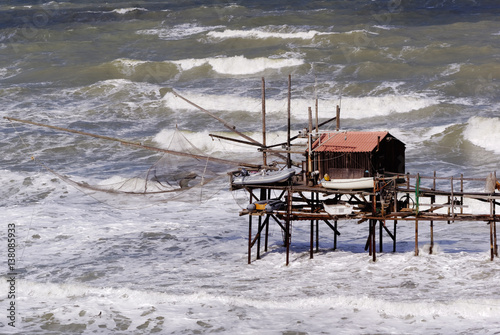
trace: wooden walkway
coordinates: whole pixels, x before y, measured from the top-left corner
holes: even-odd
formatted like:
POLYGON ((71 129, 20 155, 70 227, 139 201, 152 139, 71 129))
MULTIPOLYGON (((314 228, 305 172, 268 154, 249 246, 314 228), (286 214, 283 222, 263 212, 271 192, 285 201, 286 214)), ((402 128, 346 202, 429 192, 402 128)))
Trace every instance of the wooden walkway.
MULTIPOLYGON (((256 258, 260 259, 262 246, 261 238, 264 238, 264 252, 268 251, 269 223, 274 222, 282 229, 286 251, 286 262, 288 266, 291 240, 291 222, 296 221, 310 221, 310 257, 314 258, 314 250, 319 251, 319 222, 326 224, 334 233, 333 250, 337 248, 339 232, 338 221, 350 220, 356 223, 368 223, 367 241, 365 247, 374 262, 376 258, 376 228, 378 223, 379 233, 379 251, 382 252, 382 240, 384 231, 393 241, 393 253, 396 249, 397 225, 403 222, 413 221, 415 226, 415 255, 419 254, 418 241, 419 222, 430 222, 431 253, 434 243, 434 222, 443 222, 451 223, 456 221, 475 222, 487 222, 490 232, 490 248, 491 260, 498 256, 496 222, 500 220, 500 216, 496 214, 496 206, 500 204, 500 193, 496 193, 495 186, 488 185, 488 178, 438 177, 435 172, 433 176, 410 175, 409 174, 375 178, 374 190, 336 190, 324 188, 320 185, 312 187, 304 185, 299 181, 276 184, 238 186, 232 185, 232 189, 243 188, 250 194, 251 202, 270 199, 272 194, 280 194, 276 198, 283 202, 282 208, 269 211, 263 209, 250 211, 246 209, 240 212, 240 216, 245 215, 249 216, 248 263, 252 262, 252 250, 256 247, 256 258), (324 200, 335 203, 348 205, 354 209, 352 213, 334 215, 326 212, 323 205, 324 200), (482 203, 490 209, 482 213, 473 213, 468 204, 473 204, 476 208, 475 203, 482 203), (392 221, 392 230, 387 225, 392 221), (489 192, 484 191, 485 187, 489 187, 489 192), (257 224, 254 228, 254 220, 257 224)), ((496 176, 492 175, 491 179, 496 181, 496 176)))

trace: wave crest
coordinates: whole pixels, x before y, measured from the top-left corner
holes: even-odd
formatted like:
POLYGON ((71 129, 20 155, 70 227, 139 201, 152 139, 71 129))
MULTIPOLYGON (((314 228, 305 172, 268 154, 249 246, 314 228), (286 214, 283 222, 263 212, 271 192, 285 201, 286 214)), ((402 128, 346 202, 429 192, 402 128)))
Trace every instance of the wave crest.
POLYGON ((500 141, 500 118, 496 117, 492 118, 488 117, 482 117, 476 116, 469 119, 467 126, 464 132, 464 138, 474 144, 487 150, 500 154, 500 147, 497 145, 500 141))

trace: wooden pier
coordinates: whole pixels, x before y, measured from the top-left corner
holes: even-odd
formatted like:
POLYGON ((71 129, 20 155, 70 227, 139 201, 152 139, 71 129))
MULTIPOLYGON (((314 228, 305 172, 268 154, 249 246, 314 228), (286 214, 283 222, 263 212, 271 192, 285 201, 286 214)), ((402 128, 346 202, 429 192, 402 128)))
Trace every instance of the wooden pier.
POLYGON ((293 221, 310 222, 310 258, 314 258, 314 252, 319 250, 319 224, 325 224, 334 232, 333 250, 337 249, 338 239, 341 233, 338 229, 338 221, 348 220, 356 224, 367 223, 367 239, 365 249, 376 262, 376 251, 377 223, 379 230, 379 252, 383 252, 382 243, 384 232, 393 240, 393 253, 396 249, 397 225, 413 222, 415 227, 415 256, 419 253, 418 239, 419 235, 419 223, 424 222, 430 223, 430 254, 434 245, 434 222, 452 223, 457 221, 476 222, 484 222, 488 224, 490 233, 490 246, 491 260, 498 256, 496 223, 500 218, 496 213, 496 207, 499 203, 500 195, 494 188, 490 192, 466 191, 465 186, 469 189, 479 190, 487 185, 489 178, 438 177, 435 172, 433 176, 412 175, 408 174, 378 177, 374 178, 374 188, 361 190, 336 190, 324 188, 320 185, 306 186, 303 180, 293 178, 285 183, 240 186, 232 185, 233 189, 244 188, 250 195, 252 203, 269 199, 272 192, 281 194, 272 200, 282 200, 282 208, 270 211, 270 209, 242 210, 239 216, 248 215, 248 263, 252 262, 252 251, 255 247, 256 259, 260 259, 262 251, 267 252, 269 240, 269 226, 272 222, 277 224, 283 233, 286 250, 286 264, 289 264, 290 245, 292 240, 291 227, 293 221), (335 215, 325 211, 323 203, 328 201, 354 208, 352 213, 335 215), (471 213, 464 202, 467 198, 469 203, 479 202, 489 205, 489 213, 471 213), (388 227, 392 221, 392 230, 388 227))
POLYGON ((264 252, 268 251, 270 222, 274 222, 282 229, 286 251, 286 264, 289 264, 290 245, 292 240, 291 225, 293 221, 310 222, 310 257, 313 258, 315 249, 319 251, 319 223, 325 223, 334 233, 333 250, 337 248, 339 235, 338 221, 349 220, 358 224, 368 222, 366 248, 374 262, 376 258, 376 228, 378 223, 379 233, 379 252, 383 251, 383 241, 384 232, 393 240, 393 253, 396 249, 398 223, 415 222, 415 256, 419 253, 418 237, 420 221, 430 222, 431 254, 434 246, 434 222, 452 223, 456 221, 485 222, 489 225, 491 261, 498 256, 496 222, 500 219, 496 212, 500 197, 500 185, 494 172, 485 178, 438 177, 436 172, 431 176, 405 173, 405 144, 387 132, 340 131, 340 107, 336 106, 336 116, 319 123, 317 97, 315 105, 315 128, 312 109, 308 108, 309 126, 293 138, 290 133, 291 79, 289 75, 288 80, 288 142, 280 144, 285 150, 275 150, 276 145, 266 147, 265 108, 265 81, 262 77, 262 142, 257 145, 263 154, 263 163, 260 171, 289 168, 293 165, 291 154, 301 155, 300 172, 285 181, 261 184, 244 183, 234 184, 235 176, 241 175, 241 170, 229 173, 231 189, 245 189, 250 196, 249 209, 240 211, 240 216, 248 215, 248 263, 252 262, 252 250, 256 247, 256 259, 261 257, 261 238, 264 237, 264 252), (327 181, 333 178, 338 182, 362 180, 371 177, 373 186, 336 189, 321 182, 321 178, 327 181), (473 213, 467 210, 465 200, 490 205, 487 213, 473 213), (307 139, 307 146, 301 150, 292 149, 292 141, 298 138, 307 139), (319 128, 336 120, 336 130, 323 132, 319 128), (271 165, 268 161, 271 154, 277 155, 282 161, 271 165), (337 206, 337 211, 327 210, 329 202, 337 206), (265 207, 266 201, 278 206, 265 207), (392 221, 392 232, 387 225, 392 221), (280 195, 271 199, 271 193, 280 195), (258 227, 253 227, 256 218, 258 227))
POLYGON ((340 106, 335 109, 336 115, 320 123, 318 113, 318 99, 315 104, 315 127, 313 128, 313 110, 308 108, 309 126, 291 137, 291 75, 288 79, 287 142, 271 145, 266 145, 265 81, 262 77, 262 141, 258 141, 239 131, 231 124, 173 91, 174 95, 221 122, 229 130, 239 135, 243 139, 235 139, 210 133, 211 137, 255 146, 262 154, 262 164, 235 161, 153 147, 130 141, 8 117, 3 119, 118 142, 125 145, 168 154, 214 162, 225 165, 238 166, 238 170, 229 173, 230 189, 244 189, 250 196, 249 208, 241 211, 239 216, 248 215, 248 263, 252 262, 252 250, 256 248, 256 259, 261 257, 261 239, 264 238, 264 252, 268 251, 270 222, 276 223, 283 233, 286 250, 286 264, 289 264, 290 245, 292 240, 291 228, 294 221, 310 222, 310 258, 319 250, 319 224, 326 224, 334 233, 333 250, 337 248, 338 239, 341 234, 338 227, 338 221, 347 220, 357 224, 368 223, 366 249, 376 261, 376 231, 378 223, 379 252, 383 252, 382 241, 385 232, 393 241, 393 253, 396 249, 398 224, 413 222, 415 227, 415 256, 418 252, 419 223, 426 222, 430 223, 431 253, 434 245, 434 223, 463 221, 470 222, 485 222, 489 225, 491 261, 498 256, 496 224, 500 219, 496 212, 500 197, 500 185, 494 172, 484 178, 438 177, 436 172, 431 176, 405 173, 405 144, 386 131, 372 132, 340 131, 340 106), (251 176, 264 176, 278 170, 290 170, 293 166, 300 171, 277 181, 253 183, 251 176), (364 186, 334 188, 328 181, 362 181, 367 179, 372 183, 368 187, 364 186), (473 204, 482 203, 489 208, 482 213, 474 213, 468 209, 465 200, 473 204), (321 127, 336 120, 336 131, 319 131, 321 127), (296 139, 306 140, 308 145, 291 143, 296 139), (299 163, 293 161, 292 156, 300 156, 299 163), (280 195, 271 200, 271 193, 280 195), (278 160, 270 163, 272 156, 278 160), (392 231, 387 225, 392 222, 392 231), (235 182, 247 178, 246 182, 235 182), (258 228, 254 229, 254 218, 258 228))

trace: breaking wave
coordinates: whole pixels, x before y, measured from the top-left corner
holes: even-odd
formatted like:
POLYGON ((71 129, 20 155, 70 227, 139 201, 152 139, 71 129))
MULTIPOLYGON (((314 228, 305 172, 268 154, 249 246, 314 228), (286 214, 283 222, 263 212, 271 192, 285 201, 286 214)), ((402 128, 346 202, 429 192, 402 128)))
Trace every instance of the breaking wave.
POLYGON ((476 116, 469 119, 466 129, 464 131, 464 138, 469 141, 478 146, 490 151, 500 154, 500 146, 497 144, 500 143, 500 118, 496 117, 497 118, 480 117, 476 116))
POLYGON ((309 40, 319 35, 334 34, 330 33, 320 32, 315 30, 292 32, 288 32, 281 28, 277 31, 269 31, 272 29, 254 28, 256 29, 244 30, 239 30, 227 29, 223 31, 210 31, 207 35, 208 37, 220 39, 238 38, 249 39, 266 39, 270 38, 287 39, 296 39, 309 40))

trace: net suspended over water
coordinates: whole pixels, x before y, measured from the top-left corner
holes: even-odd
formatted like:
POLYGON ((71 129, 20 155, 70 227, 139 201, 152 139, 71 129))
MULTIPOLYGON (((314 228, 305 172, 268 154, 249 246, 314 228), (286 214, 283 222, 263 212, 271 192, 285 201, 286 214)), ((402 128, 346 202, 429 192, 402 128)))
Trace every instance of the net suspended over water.
POLYGON ((116 194, 133 195, 142 195, 157 196, 149 198, 165 201, 171 199, 192 199, 195 195, 199 194, 198 198, 205 199, 201 196, 203 188, 208 188, 210 183, 214 181, 226 176, 226 172, 228 167, 221 164, 212 162, 209 157, 203 159, 203 153, 184 137, 180 131, 176 130, 172 136, 168 149, 175 148, 175 150, 193 156, 181 156, 171 153, 163 153, 161 157, 152 165, 149 168, 138 175, 131 178, 114 177, 99 184, 92 186, 93 190, 116 194))
POLYGON ((39 164, 65 182, 97 200, 121 208, 134 208, 153 205, 159 202, 167 202, 172 200, 204 202, 218 194, 222 190, 228 190, 228 171, 236 169, 239 165, 248 166, 259 166, 248 163, 237 162, 225 159, 207 155, 194 145, 176 128, 168 142, 167 148, 159 148, 142 144, 65 128, 57 127, 19 119, 7 118, 11 121, 17 121, 107 140, 116 141, 126 146, 159 152, 161 156, 157 161, 139 173, 132 176, 115 175, 105 180, 94 182, 77 181, 74 177, 64 175, 50 168, 39 159, 32 158, 39 164))
POLYGON ((207 155, 189 141, 177 128, 172 134, 167 148, 162 150, 161 156, 156 162, 140 173, 132 177, 122 176, 115 176, 92 185, 87 183, 77 182, 65 176, 61 176, 62 179, 71 184, 86 194, 100 201, 117 206, 135 207, 176 200, 181 201, 204 202, 216 196, 221 190, 228 190, 228 172, 235 169, 238 163, 207 155))

